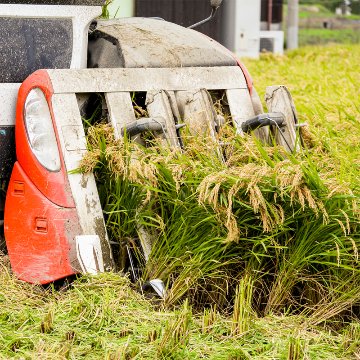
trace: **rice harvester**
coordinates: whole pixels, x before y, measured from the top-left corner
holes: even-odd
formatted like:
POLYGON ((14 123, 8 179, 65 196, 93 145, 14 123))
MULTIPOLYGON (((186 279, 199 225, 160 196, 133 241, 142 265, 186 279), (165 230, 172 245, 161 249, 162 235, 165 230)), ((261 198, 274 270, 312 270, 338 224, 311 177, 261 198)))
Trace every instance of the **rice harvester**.
MULTIPOLYGON (((45 284, 79 273, 96 273, 114 270, 115 266, 94 175, 90 173, 82 174, 75 171, 87 151, 87 143, 82 119, 95 95, 101 94, 103 113, 118 139, 126 132, 133 138, 147 131, 164 140, 164 145, 181 149, 181 130, 184 125, 195 131, 201 129, 215 139, 219 128, 224 122, 223 117, 215 112, 214 94, 225 99, 232 123, 239 135, 253 131, 266 142, 271 136, 291 152, 298 148, 296 112, 290 94, 284 86, 274 86, 267 89, 268 113, 264 113, 261 103, 247 70, 231 52, 215 41, 192 29, 214 17, 221 1, 211 0, 211 17, 188 29, 157 18, 143 18, 101 19, 103 0, 2 0, 0 4, 0 103, 0 236, 8 254, 13 272, 21 280, 32 283, 45 284), (132 94, 142 94, 148 116, 139 119, 135 115, 132 94)), ((141 243, 146 257, 152 249, 145 233, 141 243)))

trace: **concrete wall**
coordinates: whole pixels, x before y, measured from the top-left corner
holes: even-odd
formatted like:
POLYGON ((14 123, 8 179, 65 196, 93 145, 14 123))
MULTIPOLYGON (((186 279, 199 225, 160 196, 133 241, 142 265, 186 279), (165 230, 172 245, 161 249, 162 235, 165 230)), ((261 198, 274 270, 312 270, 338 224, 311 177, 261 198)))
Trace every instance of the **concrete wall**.
POLYGON ((134 5, 135 1, 133 0, 113 0, 113 2, 109 5, 110 17, 110 18, 117 17, 129 17, 134 16, 134 10, 135 6, 134 5))

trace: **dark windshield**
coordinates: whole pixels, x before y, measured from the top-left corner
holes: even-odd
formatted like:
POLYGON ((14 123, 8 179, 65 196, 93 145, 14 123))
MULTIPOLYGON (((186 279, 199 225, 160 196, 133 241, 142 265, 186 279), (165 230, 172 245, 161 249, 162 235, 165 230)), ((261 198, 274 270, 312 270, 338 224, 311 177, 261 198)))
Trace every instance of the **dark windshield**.
POLYGON ((72 53, 72 19, 32 19, 0 18, 0 83, 19 83, 24 81, 26 77, 36 70, 44 68, 69 68, 71 63, 72 53))

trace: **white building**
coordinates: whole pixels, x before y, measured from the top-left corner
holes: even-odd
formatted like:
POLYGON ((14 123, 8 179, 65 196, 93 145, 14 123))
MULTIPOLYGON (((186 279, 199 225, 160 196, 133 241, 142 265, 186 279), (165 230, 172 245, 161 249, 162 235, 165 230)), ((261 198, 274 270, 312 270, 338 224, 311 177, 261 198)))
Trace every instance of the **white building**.
POLYGON ((134 16, 135 12, 135 1, 133 0, 113 0, 111 4, 109 5, 110 17, 129 17, 134 16))

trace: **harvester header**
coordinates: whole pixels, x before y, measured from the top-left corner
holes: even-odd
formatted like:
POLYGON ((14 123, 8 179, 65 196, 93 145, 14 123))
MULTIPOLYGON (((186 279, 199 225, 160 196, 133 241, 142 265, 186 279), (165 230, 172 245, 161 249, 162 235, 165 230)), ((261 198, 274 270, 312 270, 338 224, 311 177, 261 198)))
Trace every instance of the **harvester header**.
MULTIPOLYGON (((44 284, 79 273, 95 273, 117 269, 122 270, 113 258, 112 241, 108 237, 95 177, 92 173, 82 174, 75 171, 88 150, 83 120, 91 118, 96 107, 100 108, 100 120, 112 126, 115 138, 120 139, 126 134, 134 141, 144 145, 148 133, 162 144, 183 152, 182 128, 186 127, 193 136, 207 137, 214 143, 220 158, 224 160, 220 128, 226 124, 234 127, 239 136, 252 131, 266 143, 278 142, 291 152, 298 149, 296 111, 289 92, 280 86, 270 88, 267 94, 269 113, 264 114, 260 100, 243 65, 224 47, 200 33, 159 19, 132 18, 128 19, 100 20, 102 1, 16 1, 17 6, 11 1, 1 1, 0 6, 0 24, 6 45, 3 50, 4 60, 0 65, 0 97, 3 109, 0 115, 0 212, 5 207, 0 226, 4 225, 4 232, 0 231, 0 237, 4 237, 13 271, 21 280, 44 284), (139 119, 136 115, 137 102, 141 102, 145 115, 139 119), (216 106, 219 102, 223 103, 226 114, 218 114, 216 106)), ((139 239, 145 260, 149 257, 154 241, 139 225, 139 239)), ((214 11, 220 6, 221 1, 211 1, 214 11)))

